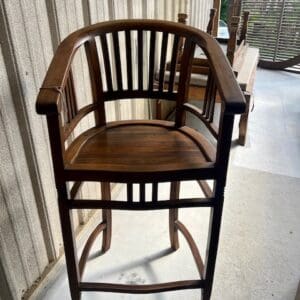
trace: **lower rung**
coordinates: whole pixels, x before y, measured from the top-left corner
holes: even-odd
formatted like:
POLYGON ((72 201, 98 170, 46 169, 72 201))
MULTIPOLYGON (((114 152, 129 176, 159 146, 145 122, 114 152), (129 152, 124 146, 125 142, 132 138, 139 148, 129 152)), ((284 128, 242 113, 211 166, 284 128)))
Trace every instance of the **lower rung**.
POLYGON ((67 204, 69 209, 108 209, 131 210, 147 210, 168 209, 172 208, 195 207, 213 207, 215 203, 213 198, 186 198, 182 199, 166 200, 147 202, 132 202, 122 201, 112 200, 114 201, 102 199, 104 200, 79 199, 77 200, 72 199, 68 199, 67 204))
POLYGON ((82 291, 94 291, 111 292, 124 293, 139 294, 154 293, 170 291, 177 290, 190 289, 203 288, 205 281, 203 280, 188 280, 184 281, 177 281, 165 283, 144 285, 129 285, 121 284, 105 283, 83 282, 79 283, 79 289, 82 291))

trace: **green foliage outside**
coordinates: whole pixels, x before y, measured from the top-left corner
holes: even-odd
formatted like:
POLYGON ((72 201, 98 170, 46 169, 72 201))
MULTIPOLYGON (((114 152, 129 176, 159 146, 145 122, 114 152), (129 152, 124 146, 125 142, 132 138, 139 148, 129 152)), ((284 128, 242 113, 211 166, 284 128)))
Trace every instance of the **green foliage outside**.
POLYGON ((221 3, 220 19, 226 22, 227 24, 227 19, 228 7, 229 1, 227 0, 222 0, 221 3))

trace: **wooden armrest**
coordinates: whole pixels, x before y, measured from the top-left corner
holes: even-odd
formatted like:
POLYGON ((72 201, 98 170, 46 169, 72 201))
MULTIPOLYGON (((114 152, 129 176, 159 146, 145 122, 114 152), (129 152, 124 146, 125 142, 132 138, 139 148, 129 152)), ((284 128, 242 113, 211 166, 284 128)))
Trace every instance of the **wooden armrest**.
POLYGON ((207 51, 206 55, 209 61, 210 68, 212 69, 220 96, 225 104, 225 114, 240 114, 245 112, 246 106, 245 100, 243 94, 230 65, 217 41, 212 38, 207 39, 207 48, 211 50, 209 53, 207 51))
POLYGON ((72 40, 72 36, 70 36, 62 42, 59 46, 52 60, 47 72, 41 88, 38 95, 36 105, 36 109, 37 113, 49 115, 53 114, 57 114, 61 112, 62 107, 60 99, 66 83, 68 75, 72 60, 77 48, 75 44, 70 42, 72 40))
POLYGON ((61 103, 60 99, 61 91, 60 87, 47 87, 45 86, 40 89, 37 99, 36 106, 36 110, 38 114, 47 114, 45 115, 58 114, 61 110, 61 103))

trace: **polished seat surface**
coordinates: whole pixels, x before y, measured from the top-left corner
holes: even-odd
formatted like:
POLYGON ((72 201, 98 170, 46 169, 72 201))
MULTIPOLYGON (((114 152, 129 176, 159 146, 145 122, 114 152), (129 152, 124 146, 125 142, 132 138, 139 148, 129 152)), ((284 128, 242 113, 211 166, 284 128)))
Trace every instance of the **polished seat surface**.
POLYGON ((159 121, 138 122, 113 122, 104 127, 94 128, 78 137, 70 147, 66 156, 67 169, 75 169, 80 168, 84 170, 95 169, 112 172, 149 172, 170 171, 192 169, 206 167, 209 162, 212 151, 204 136, 194 130, 184 126, 178 129, 175 128, 173 122, 159 121), (203 143, 208 146, 203 147, 203 143))

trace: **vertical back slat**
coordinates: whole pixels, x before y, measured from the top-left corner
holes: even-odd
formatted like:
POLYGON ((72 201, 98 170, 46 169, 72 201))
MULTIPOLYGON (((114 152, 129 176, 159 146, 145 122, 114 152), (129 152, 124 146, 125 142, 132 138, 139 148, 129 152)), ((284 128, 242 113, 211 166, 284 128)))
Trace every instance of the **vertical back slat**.
POLYGON ((69 83, 69 79, 68 77, 66 84, 64 94, 65 92, 65 102, 67 110, 66 118, 66 122, 69 123, 72 119, 72 109, 70 105, 70 96, 71 98, 70 94, 69 83))
POLYGON ((178 86, 177 101, 176 99, 177 104, 177 108, 176 112, 175 123, 176 127, 179 127, 183 125, 185 121, 184 114, 183 105, 186 101, 187 103, 189 87, 191 73, 192 69, 195 47, 195 43, 190 39, 186 38, 183 51, 182 60, 180 66, 180 76, 178 86))
POLYGON ((161 92, 163 91, 164 81, 165 70, 166 60, 167 50, 168 36, 168 32, 163 32, 163 36, 160 57, 160 64, 159 81, 159 91, 161 92))
POLYGON ((126 30, 125 33, 126 52, 127 68, 127 76, 128 90, 132 90, 133 86, 132 65, 132 57, 131 40, 131 32, 128 30, 126 30))
POLYGON ((211 107, 212 103, 213 87, 213 81, 212 78, 208 87, 209 88, 208 95, 207 103, 206 107, 205 116, 208 120, 209 116, 209 114, 211 107))
POLYGON ((215 81, 213 79, 212 86, 211 97, 211 101, 208 113, 208 121, 211 122, 213 121, 214 113, 215 109, 215 105, 217 89, 215 81))
POLYGON ((170 69, 169 86, 168 91, 171 92, 173 91, 174 83, 175 79, 177 62, 179 51, 179 36, 175 34, 174 39, 172 53, 172 55, 170 69))
POLYGON ((152 185, 152 200, 153 202, 157 202, 158 198, 158 183, 156 182, 155 181, 152 185))
POLYGON ((112 77, 110 64, 110 60, 109 56, 108 47, 107 43, 106 34, 101 34, 100 37, 101 44, 102 48, 103 56, 104 63, 106 76, 107 86, 108 91, 112 91, 113 90, 112 83, 112 77))
POLYGON ((203 113, 206 118, 208 115, 208 114, 210 103, 212 88, 213 81, 211 72, 209 72, 206 88, 204 98, 203 109, 203 113))
POLYGON ((70 99, 72 110, 72 118, 74 118, 77 113, 77 103, 75 90, 73 74, 70 70, 68 84, 69 84, 70 94, 71 98, 70 99))
POLYGON ((127 184, 127 201, 129 202, 133 202, 133 184, 127 184))
POLYGON ((143 202, 141 203, 145 202, 145 185, 146 184, 142 183, 140 185, 140 202, 143 202))
POLYGON ((151 91, 153 90, 154 70, 155 66, 154 67, 155 61, 155 51, 156 37, 156 33, 155 31, 151 31, 150 38, 150 45, 149 62, 149 83, 148 90, 151 91))
MULTIPOLYGON (((178 50, 179 54, 178 52, 179 61, 181 61, 181 58, 183 51, 185 39, 186 38, 180 37, 179 42, 178 50)), ((186 24, 188 15, 184 13, 178 13, 178 22, 184 24, 186 24)))
POLYGON ((143 90, 143 32, 142 30, 138 30, 138 88, 139 90, 143 90))
POLYGON ((210 73, 208 77, 207 85, 205 93, 203 109, 203 113, 204 117, 208 119, 209 122, 212 122, 214 114, 214 109, 215 105, 216 95, 217 90, 215 81, 211 73, 210 73))
POLYGON ((123 90, 122 78, 121 63, 120 54, 119 37, 118 32, 113 32, 113 43, 115 59, 115 64, 117 80, 117 84, 118 90, 123 90))
POLYGON ((106 123, 105 110, 104 101, 102 100, 103 92, 103 88, 100 68, 99 59, 96 42, 94 38, 89 40, 85 44, 85 50, 88 64, 90 72, 91 85, 92 93, 92 99, 93 103, 98 103, 98 108, 95 112, 95 119, 96 125, 103 125, 106 123))
POLYGON ((70 69, 68 78, 67 79, 65 90, 65 98, 67 110, 67 122, 70 122, 75 116, 77 112, 77 104, 75 91, 73 78, 72 71, 71 69, 70 69))
POLYGON ((74 112, 73 114, 73 109, 72 100, 73 102, 72 96, 71 85, 70 81, 70 77, 68 77, 66 85, 66 99, 68 110, 68 116, 69 120, 72 120, 73 118, 74 112))

